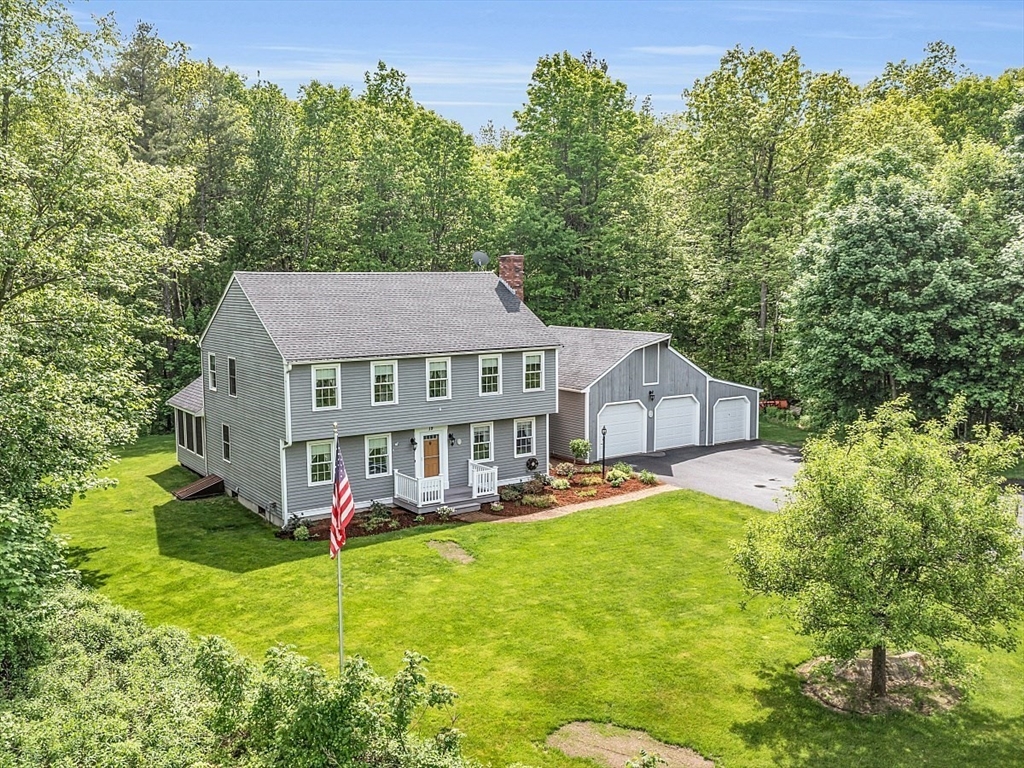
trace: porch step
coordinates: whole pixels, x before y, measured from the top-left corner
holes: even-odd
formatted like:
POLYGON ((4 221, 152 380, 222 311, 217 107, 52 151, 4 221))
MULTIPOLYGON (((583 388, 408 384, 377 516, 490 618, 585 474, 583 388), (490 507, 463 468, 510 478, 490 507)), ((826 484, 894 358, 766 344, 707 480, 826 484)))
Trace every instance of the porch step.
POLYGON ((172 492, 175 497, 180 500, 191 500, 211 497, 223 494, 224 490, 224 483, 223 479, 215 475, 208 475, 172 492))
POLYGON ((395 505, 409 511, 421 514, 427 514, 435 511, 442 506, 451 507, 458 514, 479 510, 481 506, 499 500, 499 496, 495 494, 480 496, 474 499, 470 487, 445 490, 444 494, 445 498, 443 503, 426 505, 418 507, 412 502, 397 498, 394 501, 395 505))

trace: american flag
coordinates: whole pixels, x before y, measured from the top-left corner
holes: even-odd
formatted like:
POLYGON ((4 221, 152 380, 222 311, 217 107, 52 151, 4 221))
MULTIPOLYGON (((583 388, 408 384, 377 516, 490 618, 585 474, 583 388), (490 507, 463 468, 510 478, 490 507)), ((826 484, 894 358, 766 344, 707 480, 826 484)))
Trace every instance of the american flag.
POLYGON ((346 471, 340 448, 339 440, 335 439, 335 454, 334 487, 331 514, 330 541, 330 556, 333 560, 346 542, 345 529, 354 516, 355 506, 350 484, 346 471))

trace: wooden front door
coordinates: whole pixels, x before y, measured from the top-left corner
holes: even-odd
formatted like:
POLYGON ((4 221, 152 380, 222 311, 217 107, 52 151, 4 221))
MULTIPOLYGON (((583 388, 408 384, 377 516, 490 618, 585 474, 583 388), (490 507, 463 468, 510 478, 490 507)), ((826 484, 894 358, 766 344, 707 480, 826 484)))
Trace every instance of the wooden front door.
POLYGON ((423 477, 435 477, 441 475, 440 466, 440 436, 437 434, 424 435, 422 439, 423 451, 423 477))

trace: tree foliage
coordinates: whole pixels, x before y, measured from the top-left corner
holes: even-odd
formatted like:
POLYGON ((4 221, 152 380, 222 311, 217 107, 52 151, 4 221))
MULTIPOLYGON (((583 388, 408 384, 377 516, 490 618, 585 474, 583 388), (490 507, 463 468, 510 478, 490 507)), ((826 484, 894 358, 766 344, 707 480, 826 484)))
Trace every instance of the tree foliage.
MULTIPOLYGON (((1019 639, 1015 629, 1024 607, 1024 535, 1016 520, 1021 497, 1002 487, 1002 473, 1018 459, 1023 447, 1019 437, 1005 437, 997 427, 975 430, 973 443, 957 439, 966 421, 963 398, 955 399, 944 418, 917 425, 907 397, 880 406, 872 417, 863 416, 849 426, 843 439, 834 431, 808 442, 791 496, 778 515, 758 518, 750 524, 746 538, 734 551, 740 581, 750 593, 782 596, 800 633, 812 636, 821 652, 845 660, 868 648, 885 650, 923 648, 949 663, 956 661, 959 642, 1013 651, 1019 639)), ((884 679, 875 669, 872 688, 884 695, 884 679)))

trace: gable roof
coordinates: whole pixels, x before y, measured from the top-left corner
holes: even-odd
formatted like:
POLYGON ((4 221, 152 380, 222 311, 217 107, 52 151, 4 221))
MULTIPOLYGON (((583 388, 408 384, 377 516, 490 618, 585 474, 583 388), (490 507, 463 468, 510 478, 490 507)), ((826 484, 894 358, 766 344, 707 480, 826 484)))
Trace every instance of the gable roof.
POLYGON ((559 354, 559 387, 582 391, 599 379, 632 351, 656 343, 670 341, 671 335, 663 333, 559 326, 550 326, 549 330, 558 337, 563 346, 559 354))
POLYGON ((203 377, 200 376, 167 400, 167 404, 173 407, 179 408, 193 414, 198 414, 202 412, 204 408, 203 377))
POLYGON ((233 275, 286 361, 299 362, 406 356, 559 346, 558 339, 497 276, 489 272, 299 273, 237 272, 233 275))

